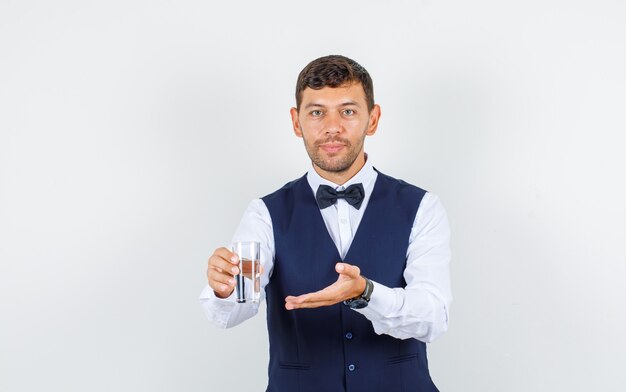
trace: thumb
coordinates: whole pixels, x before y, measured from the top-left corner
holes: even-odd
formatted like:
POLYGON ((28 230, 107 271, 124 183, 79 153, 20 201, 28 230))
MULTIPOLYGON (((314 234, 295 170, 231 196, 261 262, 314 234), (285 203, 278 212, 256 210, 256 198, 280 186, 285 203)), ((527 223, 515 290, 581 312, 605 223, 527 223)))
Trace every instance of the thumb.
POLYGON ((336 266, 336 270, 339 274, 346 275, 351 278, 358 278, 360 275, 360 271, 359 267, 345 263, 337 263, 336 266))

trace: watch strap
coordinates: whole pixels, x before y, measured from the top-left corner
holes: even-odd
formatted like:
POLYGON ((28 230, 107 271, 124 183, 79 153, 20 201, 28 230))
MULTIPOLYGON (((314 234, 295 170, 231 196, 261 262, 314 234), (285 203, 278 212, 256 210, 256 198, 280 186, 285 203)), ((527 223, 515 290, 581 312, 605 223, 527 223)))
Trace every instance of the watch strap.
POLYGON ((366 283, 364 291, 361 295, 360 298, 362 298, 369 302, 374 288, 373 282, 369 279, 364 276, 362 276, 365 280, 366 283))
POLYGON ((373 282, 364 276, 360 275, 365 279, 366 284, 363 293, 357 297, 347 300, 343 301, 344 305, 348 306, 354 309, 359 309, 367 306, 370 300, 374 287, 373 282))

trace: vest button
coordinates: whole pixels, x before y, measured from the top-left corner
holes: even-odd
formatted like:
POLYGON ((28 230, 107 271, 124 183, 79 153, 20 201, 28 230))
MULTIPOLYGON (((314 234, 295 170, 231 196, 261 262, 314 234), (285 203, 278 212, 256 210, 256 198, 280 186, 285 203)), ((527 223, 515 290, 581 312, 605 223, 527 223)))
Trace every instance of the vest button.
POLYGON ((345 335, 346 339, 350 340, 354 337, 353 336, 351 332, 347 332, 345 335))
POLYGON ((355 366, 354 364, 350 364, 349 366, 348 364, 348 370, 352 372, 353 371, 354 371, 356 367, 355 366))

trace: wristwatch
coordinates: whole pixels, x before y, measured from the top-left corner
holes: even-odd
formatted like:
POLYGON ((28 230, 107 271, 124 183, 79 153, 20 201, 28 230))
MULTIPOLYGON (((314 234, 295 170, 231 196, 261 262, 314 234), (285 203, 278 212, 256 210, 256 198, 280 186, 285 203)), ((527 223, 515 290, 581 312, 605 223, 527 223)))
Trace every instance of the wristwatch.
POLYGON ((366 283, 364 292, 360 296, 347 300, 342 303, 352 309, 361 309, 367 307, 371 297, 373 290, 374 286, 371 280, 370 280, 364 276, 362 276, 365 280, 366 283))

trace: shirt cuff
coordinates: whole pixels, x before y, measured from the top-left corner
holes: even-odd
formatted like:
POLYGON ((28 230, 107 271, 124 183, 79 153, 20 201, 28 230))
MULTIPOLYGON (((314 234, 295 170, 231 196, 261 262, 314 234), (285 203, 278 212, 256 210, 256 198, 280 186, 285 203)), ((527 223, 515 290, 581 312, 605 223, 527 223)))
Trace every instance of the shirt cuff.
POLYGON ((199 298, 202 307, 208 319, 216 325, 223 328, 227 328, 229 319, 237 304, 235 298, 235 289, 228 298, 220 298, 216 296, 212 288, 207 285, 201 293, 199 298))

